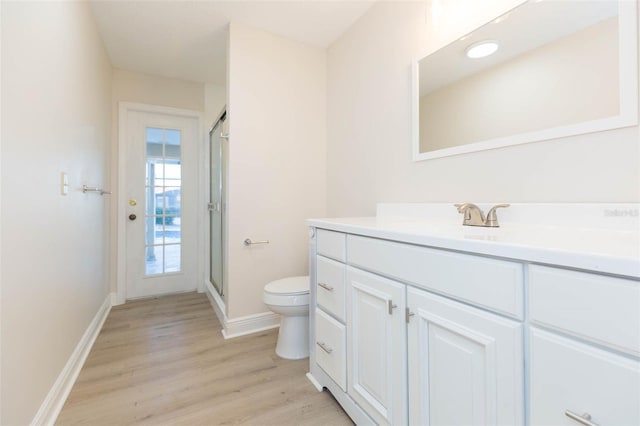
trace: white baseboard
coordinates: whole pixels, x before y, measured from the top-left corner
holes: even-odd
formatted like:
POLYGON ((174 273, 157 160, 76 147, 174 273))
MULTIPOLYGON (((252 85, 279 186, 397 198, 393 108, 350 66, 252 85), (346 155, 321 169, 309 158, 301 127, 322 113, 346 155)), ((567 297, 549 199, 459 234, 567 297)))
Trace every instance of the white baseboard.
POLYGON ((209 281, 204 281, 204 290, 207 295, 217 317, 219 321, 223 328, 226 321, 225 306, 225 302, 212 285, 209 281))
POLYGON ((57 418, 79 374, 90 351, 110 311, 115 296, 112 292, 106 298, 86 330, 54 384, 50 390, 31 423, 31 425, 53 425, 57 418))
POLYGON ((112 292, 111 294, 110 292, 111 306, 117 306, 125 303, 125 300, 120 300, 117 293, 116 292, 112 292))
POLYGON ((228 318, 225 313, 225 305, 222 299, 210 282, 205 281, 205 289, 215 313, 219 320, 223 328, 221 332, 224 338, 227 339, 238 337, 262 331, 279 327, 280 323, 280 315, 271 312, 267 312, 231 319, 228 318))
POLYGON ((229 339, 279 327, 280 323, 280 315, 270 312, 265 312, 263 313, 246 316, 228 320, 222 332, 225 339, 229 339))

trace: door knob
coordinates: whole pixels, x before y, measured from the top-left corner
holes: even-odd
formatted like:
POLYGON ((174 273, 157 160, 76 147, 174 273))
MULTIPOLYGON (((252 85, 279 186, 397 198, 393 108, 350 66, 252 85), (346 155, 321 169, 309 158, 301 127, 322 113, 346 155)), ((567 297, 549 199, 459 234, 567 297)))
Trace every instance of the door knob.
POLYGON ((138 217, 134 214, 130 214, 128 218, 129 218, 129 220, 133 221, 138 217))

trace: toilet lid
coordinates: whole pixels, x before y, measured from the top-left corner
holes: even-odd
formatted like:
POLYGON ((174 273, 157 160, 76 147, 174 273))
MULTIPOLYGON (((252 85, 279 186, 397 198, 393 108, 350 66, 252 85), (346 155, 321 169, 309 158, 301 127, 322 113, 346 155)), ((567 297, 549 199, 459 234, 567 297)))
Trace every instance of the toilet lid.
POLYGON ((295 277, 290 277, 270 282, 264 288, 265 292, 276 294, 300 294, 309 293, 309 276, 297 276, 295 277))

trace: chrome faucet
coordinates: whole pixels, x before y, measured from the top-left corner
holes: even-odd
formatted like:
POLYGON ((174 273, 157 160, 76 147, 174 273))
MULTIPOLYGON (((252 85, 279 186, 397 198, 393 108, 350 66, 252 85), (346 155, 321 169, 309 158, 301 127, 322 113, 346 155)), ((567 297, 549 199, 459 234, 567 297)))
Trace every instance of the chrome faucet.
POLYGON ((464 215, 463 225, 468 226, 497 227, 499 227, 496 211, 496 209, 509 207, 509 204, 499 204, 492 207, 487 215, 486 220, 482 210, 476 205, 472 203, 463 203, 453 205, 457 208, 458 212, 464 215))

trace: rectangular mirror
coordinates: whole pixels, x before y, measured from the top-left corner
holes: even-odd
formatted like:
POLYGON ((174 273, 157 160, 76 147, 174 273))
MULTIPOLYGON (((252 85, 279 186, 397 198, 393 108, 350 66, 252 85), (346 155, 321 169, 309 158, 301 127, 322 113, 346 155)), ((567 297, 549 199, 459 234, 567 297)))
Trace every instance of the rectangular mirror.
POLYGON ((413 69, 414 92, 413 107, 413 160, 417 161, 630 126, 638 124, 638 42, 636 1, 598 0, 580 1, 538 0, 527 2, 454 42, 415 62, 413 69), (488 41, 497 43, 497 51, 489 56, 474 58, 466 56, 470 49, 488 41))

